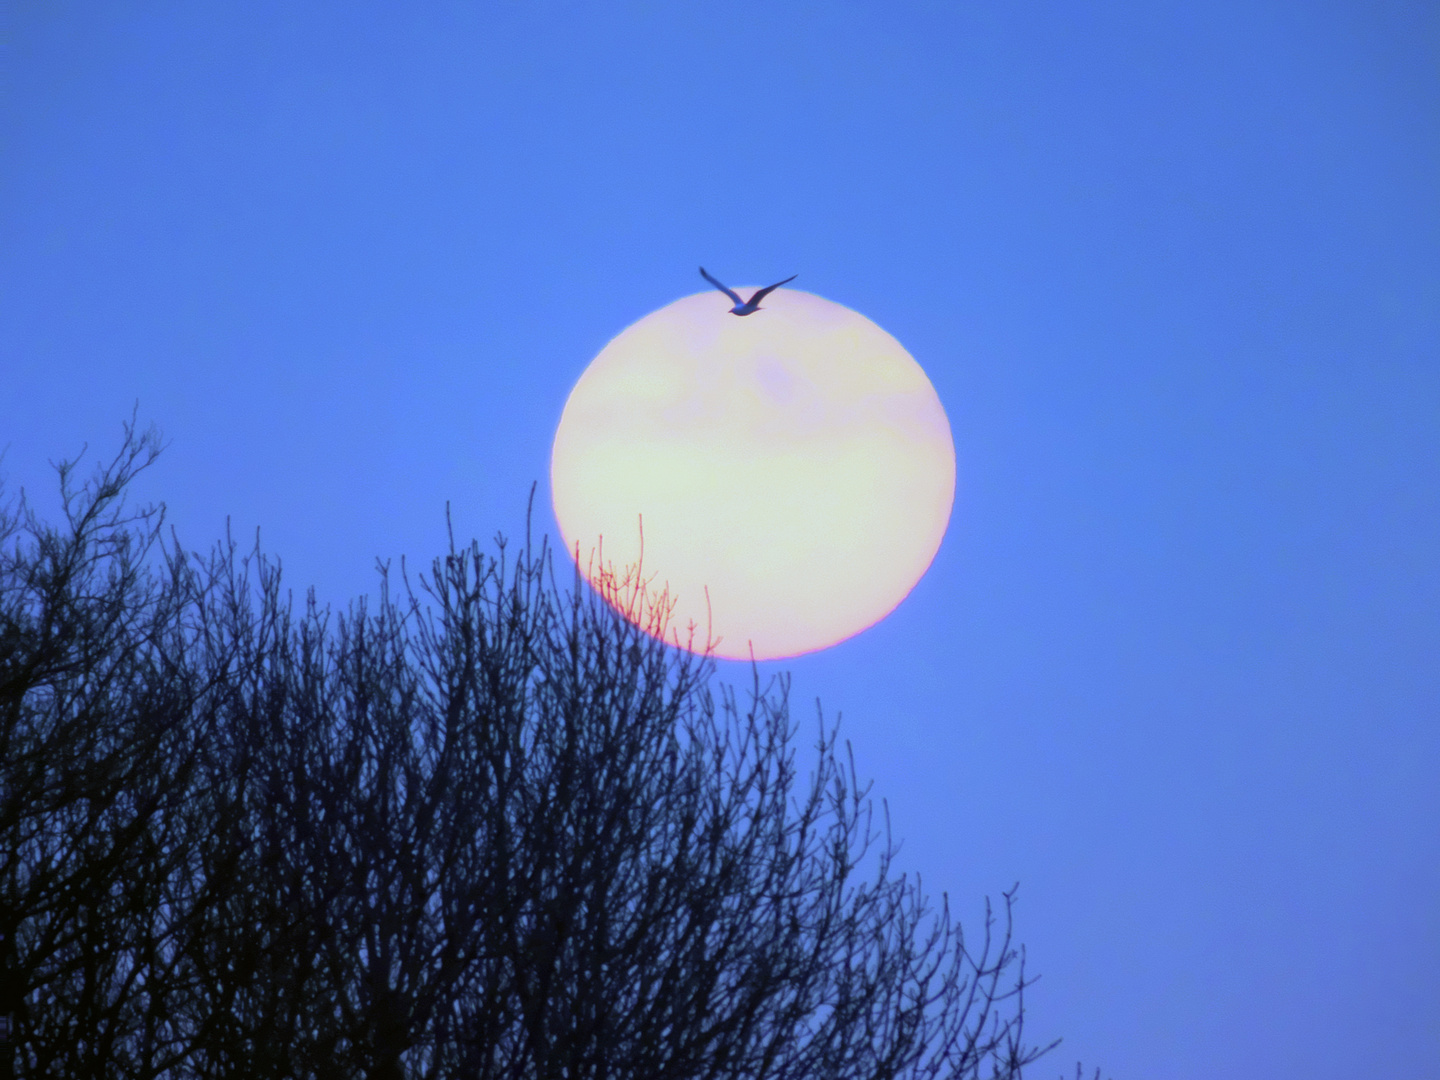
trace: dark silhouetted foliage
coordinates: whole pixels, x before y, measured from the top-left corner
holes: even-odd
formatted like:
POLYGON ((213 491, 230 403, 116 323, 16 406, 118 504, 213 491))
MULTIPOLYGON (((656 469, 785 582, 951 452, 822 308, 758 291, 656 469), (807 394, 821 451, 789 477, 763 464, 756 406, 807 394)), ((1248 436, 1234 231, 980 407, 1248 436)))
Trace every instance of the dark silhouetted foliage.
POLYGON ((796 771, 786 682, 712 691, 712 664, 619 618, 619 606, 663 629, 667 610, 634 578, 608 579, 601 598, 580 584, 557 588, 545 548, 455 547, 415 581, 381 572, 378 599, 337 614, 284 592, 278 563, 228 542, 201 558, 162 541, 159 510, 125 511, 125 488, 158 451, 158 440, 129 426, 121 453, 78 490, 69 464, 60 467, 65 523, 51 528, 18 502, 0 518, 0 901, 14 1060, 25 1077, 415 1077, 535 1080, 1014 1077, 1042 1051, 1023 1042, 1023 955, 1011 946, 1010 898, 972 947, 945 908, 931 913, 914 880, 892 873, 888 826, 879 848, 865 791, 822 718, 809 777, 796 771))

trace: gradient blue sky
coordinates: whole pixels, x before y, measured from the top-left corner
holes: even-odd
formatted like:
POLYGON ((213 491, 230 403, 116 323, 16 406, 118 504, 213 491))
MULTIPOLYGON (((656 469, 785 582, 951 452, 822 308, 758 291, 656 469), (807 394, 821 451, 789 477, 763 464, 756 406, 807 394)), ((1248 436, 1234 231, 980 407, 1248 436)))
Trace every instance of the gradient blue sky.
POLYGON ((929 372, 953 425, 960 474, 954 519, 930 573, 888 621, 837 648, 789 662, 798 707, 819 696, 843 726, 905 844, 902 863, 974 923, 982 897, 1021 882, 1020 931, 1042 980, 1030 1001, 1034 1035, 1067 1040, 1041 1076, 1083 1057, 1123 1080, 1440 1076, 1440 13, 1429 3, 846 3, 576 3, 286 4, 8 3, 0 14, 0 444, 7 483, 53 506, 47 458, 113 450, 134 401, 172 442, 140 493, 164 501, 187 546, 204 549, 232 523, 283 558, 291 585, 336 602, 373 587, 375 556, 429 560, 443 545, 446 499, 463 536, 520 532, 532 480, 547 531, 549 443, 570 387, 593 355, 629 322, 701 286, 697 262, 735 283, 783 278, 862 312, 896 336, 929 372))

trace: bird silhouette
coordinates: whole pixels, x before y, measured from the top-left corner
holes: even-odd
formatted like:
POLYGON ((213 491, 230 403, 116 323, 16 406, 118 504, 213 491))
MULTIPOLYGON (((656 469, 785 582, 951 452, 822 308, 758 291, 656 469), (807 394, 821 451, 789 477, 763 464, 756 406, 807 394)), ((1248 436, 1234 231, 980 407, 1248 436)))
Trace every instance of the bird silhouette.
POLYGON ((729 297, 735 303, 729 313, 739 316, 747 316, 760 309, 760 301, 774 290, 795 279, 795 275, 754 292, 748 301, 742 301, 740 296, 710 275, 702 266, 699 271, 706 280, 729 297))

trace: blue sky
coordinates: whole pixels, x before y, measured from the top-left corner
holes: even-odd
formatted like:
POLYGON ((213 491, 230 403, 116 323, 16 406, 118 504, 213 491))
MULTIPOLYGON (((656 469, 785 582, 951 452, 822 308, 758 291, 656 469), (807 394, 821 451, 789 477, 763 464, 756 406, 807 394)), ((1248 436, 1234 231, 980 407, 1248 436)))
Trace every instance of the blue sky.
POLYGON ((1440 1057, 1440 198, 1440 14, 1428 3, 888 3, 689 3, 10 3, 0 21, 0 444, 7 483, 52 507, 48 459, 113 449, 134 402, 172 443, 139 492, 165 502, 185 544, 203 550, 231 523, 283 559, 290 584, 336 602, 372 588, 376 556, 427 560, 442 548, 447 499, 462 536, 521 532, 531 482, 549 531, 548 448, 570 387, 597 350, 633 320, 699 287, 697 263, 737 283, 782 278, 862 312, 898 338, 928 371, 954 428, 959 477, 954 518, 931 571, 892 617, 849 643, 789 662, 797 707, 835 711, 905 844, 901 862, 974 923, 982 898, 1020 882, 1019 931, 1042 978, 1030 1002, 1034 1034, 1066 1038, 1045 1076, 1082 1057, 1122 1079, 1432 1076, 1440 1057))

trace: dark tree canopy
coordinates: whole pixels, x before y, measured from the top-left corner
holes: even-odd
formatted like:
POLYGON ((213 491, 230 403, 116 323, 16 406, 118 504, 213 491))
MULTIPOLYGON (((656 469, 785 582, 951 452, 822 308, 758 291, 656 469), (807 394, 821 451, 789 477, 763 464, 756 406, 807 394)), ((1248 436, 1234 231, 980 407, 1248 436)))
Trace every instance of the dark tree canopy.
POLYGON ((129 426, 120 455, 77 488, 71 463, 60 467, 65 521, 47 526, 19 501, 0 515, 0 925, 6 951, 0 1008, 16 1022, 8 1048, 20 1076, 69 1078, 414 1077, 534 1080, 715 1080, 1015 1077, 1043 1051, 1022 1041, 1024 958, 1011 944, 1010 899, 972 945, 947 911, 931 912, 915 881, 892 872, 888 824, 879 848, 866 792, 822 717, 808 775, 796 768, 786 682, 712 690, 713 665, 620 619, 611 603, 663 624, 667 611, 634 579, 609 580, 603 600, 580 583, 557 587, 546 547, 455 547, 415 580, 381 571, 378 599, 338 614, 284 592, 278 562, 227 541, 202 558, 162 539, 159 510, 125 510, 126 486, 158 453, 158 440, 129 426))

